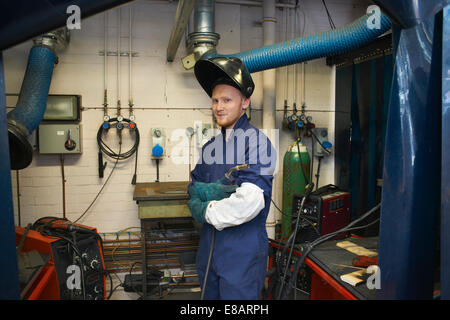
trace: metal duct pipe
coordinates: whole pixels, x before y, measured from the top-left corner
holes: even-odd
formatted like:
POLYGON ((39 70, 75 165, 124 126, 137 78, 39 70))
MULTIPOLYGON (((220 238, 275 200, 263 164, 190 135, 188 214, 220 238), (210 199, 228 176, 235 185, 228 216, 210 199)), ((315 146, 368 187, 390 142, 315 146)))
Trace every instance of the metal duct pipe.
POLYGON ((194 28, 193 32, 188 34, 187 45, 187 50, 190 54, 183 58, 182 62, 185 69, 190 69, 194 67, 195 63, 199 60, 206 54, 215 53, 220 35, 214 32, 215 10, 215 0, 197 0, 194 9, 194 28))
POLYGON ((11 169, 16 170, 24 169, 31 163, 33 149, 27 137, 36 129, 43 118, 46 108, 47 99, 51 81, 54 65, 57 58, 56 51, 66 45, 69 38, 67 29, 61 29, 42 36, 34 40, 34 45, 31 49, 28 58, 28 62, 16 108, 7 114, 11 169))
POLYGON ((243 61, 251 73, 298 63, 341 53, 358 48, 370 42, 387 31, 391 28, 391 22, 385 15, 381 13, 380 20, 380 28, 372 27, 372 13, 362 17, 351 24, 344 27, 321 33, 315 34, 276 44, 246 51, 241 53, 226 55, 220 55, 216 53, 211 53, 207 54, 202 58, 206 59, 218 56, 237 57, 243 61))
POLYGON ((214 32, 215 18, 214 14, 215 8, 215 0, 197 0, 194 10, 194 32, 200 32, 205 33, 214 32))

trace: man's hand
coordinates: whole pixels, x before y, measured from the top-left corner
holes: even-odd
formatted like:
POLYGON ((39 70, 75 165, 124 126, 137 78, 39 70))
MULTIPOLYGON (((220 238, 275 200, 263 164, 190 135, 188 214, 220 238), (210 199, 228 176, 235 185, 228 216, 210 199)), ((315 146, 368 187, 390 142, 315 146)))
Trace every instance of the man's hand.
POLYGON ((190 186, 189 191, 191 198, 198 198, 202 201, 221 200, 230 197, 231 194, 235 192, 238 186, 236 185, 226 185, 222 184, 220 180, 213 183, 196 182, 190 186))
POLYGON ((206 221, 205 218, 206 209, 208 205, 209 201, 204 202, 197 198, 191 198, 188 202, 187 204, 191 212, 192 216, 197 222, 201 222, 202 223, 206 221))

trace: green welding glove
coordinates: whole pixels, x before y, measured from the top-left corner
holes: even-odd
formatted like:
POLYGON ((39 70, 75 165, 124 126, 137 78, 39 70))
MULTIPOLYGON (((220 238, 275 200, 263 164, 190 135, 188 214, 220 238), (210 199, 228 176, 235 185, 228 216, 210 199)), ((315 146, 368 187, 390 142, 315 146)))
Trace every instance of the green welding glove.
POLYGON ((194 197, 189 200, 187 204, 191 212, 192 216, 197 222, 201 222, 202 223, 206 221, 205 219, 206 209, 208 205, 209 201, 204 202, 199 199, 194 197))
POLYGON ((196 182, 191 186, 193 190, 191 190, 192 194, 193 194, 201 200, 203 201, 220 200, 230 197, 231 194, 235 192, 238 186, 236 185, 225 185, 221 183, 221 179, 213 183, 196 182))

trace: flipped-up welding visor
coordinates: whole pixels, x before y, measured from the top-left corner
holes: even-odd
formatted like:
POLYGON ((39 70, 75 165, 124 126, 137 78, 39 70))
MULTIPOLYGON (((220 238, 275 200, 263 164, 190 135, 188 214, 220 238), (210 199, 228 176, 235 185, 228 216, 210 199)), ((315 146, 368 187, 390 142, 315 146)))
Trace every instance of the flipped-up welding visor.
POLYGON ((219 57, 215 57, 210 59, 199 60, 195 65, 194 72, 198 81, 207 94, 211 97, 214 86, 221 84, 229 84, 236 88, 247 98, 251 96, 254 90, 254 84, 251 76, 244 64, 240 59, 236 58, 219 57))

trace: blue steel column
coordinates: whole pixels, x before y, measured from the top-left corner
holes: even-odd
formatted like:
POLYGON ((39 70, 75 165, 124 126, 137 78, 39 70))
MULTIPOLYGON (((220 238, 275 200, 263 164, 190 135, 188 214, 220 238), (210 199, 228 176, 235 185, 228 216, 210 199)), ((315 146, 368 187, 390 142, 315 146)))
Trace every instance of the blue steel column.
POLYGON ((443 18, 442 69, 442 159, 441 192, 441 280, 441 299, 450 299, 450 210, 450 123, 450 36, 450 5, 444 9, 443 18))
POLYGON ((13 299, 19 299, 20 297, 18 272, 14 225, 14 215, 12 197, 12 191, 10 169, 9 147, 7 126, 4 76, 3 59, 2 52, 0 52, 0 148, 2 155, 0 158, 0 202, 2 206, 0 213, 0 271, 0 300, 13 299))
POLYGON ((431 299, 433 291, 433 278, 435 269, 437 226, 437 216, 440 200, 441 130, 441 107, 439 102, 440 94, 439 85, 435 80, 441 78, 436 72, 440 63, 438 52, 439 42, 439 27, 434 31, 434 17, 430 17, 423 23, 407 29, 393 27, 395 64, 388 118, 384 165, 381 215, 379 241, 379 265, 381 273, 381 289, 377 291, 377 299, 431 299))

